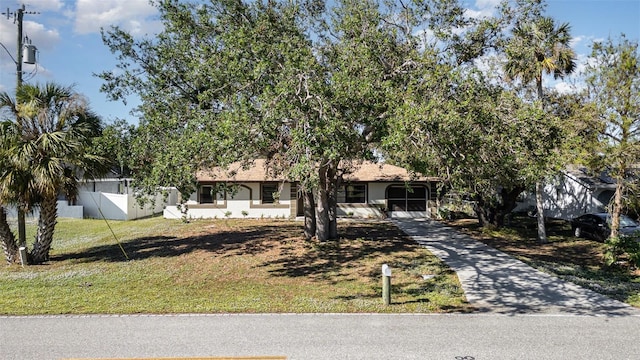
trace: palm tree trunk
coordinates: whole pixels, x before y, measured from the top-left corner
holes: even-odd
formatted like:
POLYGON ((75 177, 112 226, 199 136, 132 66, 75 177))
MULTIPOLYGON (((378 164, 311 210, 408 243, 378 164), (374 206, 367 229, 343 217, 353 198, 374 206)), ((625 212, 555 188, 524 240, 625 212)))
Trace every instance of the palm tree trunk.
POLYGON ((48 261, 49 257, 49 253, 57 220, 57 201, 56 197, 47 197, 42 202, 40 206, 40 215, 36 237, 31 254, 31 261, 36 264, 48 261))
MULTIPOLYGON (((544 219, 544 212, 543 199, 544 185, 542 181, 537 181, 535 185, 535 190, 537 217, 538 242, 542 244, 547 243, 546 229, 544 219)), ((545 110, 542 82, 542 71, 536 79, 537 91, 540 103, 541 110, 545 110)))
POLYGON ((6 211, 4 207, 0 206, 0 240, 7 263, 10 264, 14 263, 16 261, 18 253, 18 247, 16 242, 14 233, 11 230, 7 221, 6 211))

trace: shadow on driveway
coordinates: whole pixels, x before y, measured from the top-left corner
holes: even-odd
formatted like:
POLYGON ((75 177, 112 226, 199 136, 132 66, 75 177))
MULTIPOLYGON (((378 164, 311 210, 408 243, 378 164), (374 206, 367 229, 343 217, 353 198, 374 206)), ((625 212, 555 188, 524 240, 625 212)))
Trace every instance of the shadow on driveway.
POLYGON ((434 221, 413 219, 393 221, 398 227, 449 265, 457 274, 470 304, 485 312, 512 314, 526 314, 530 313, 621 316, 632 315, 640 316, 640 311, 626 304, 539 271, 454 229, 434 221))

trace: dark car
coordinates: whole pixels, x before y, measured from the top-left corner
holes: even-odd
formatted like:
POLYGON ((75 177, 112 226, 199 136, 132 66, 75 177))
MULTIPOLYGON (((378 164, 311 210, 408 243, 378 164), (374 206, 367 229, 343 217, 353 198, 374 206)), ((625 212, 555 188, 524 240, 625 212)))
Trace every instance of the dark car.
MULTIPOLYGON (((571 222, 573 233, 576 237, 583 237, 593 239, 599 241, 605 241, 609 236, 611 232, 610 226, 611 222, 611 215, 607 213, 595 213, 591 214, 586 214, 573 219, 571 222)), ((621 215, 619 229, 620 235, 633 236, 640 234, 640 224, 625 215, 621 215)))

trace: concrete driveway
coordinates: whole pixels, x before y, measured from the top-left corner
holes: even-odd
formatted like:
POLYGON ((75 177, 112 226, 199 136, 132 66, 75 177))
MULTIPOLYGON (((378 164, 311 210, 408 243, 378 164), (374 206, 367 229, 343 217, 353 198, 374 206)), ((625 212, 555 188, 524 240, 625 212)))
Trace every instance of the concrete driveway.
POLYGON ((445 262, 457 273, 468 301, 480 311, 493 313, 520 314, 540 313, 548 314, 605 315, 609 316, 640 315, 640 310, 592 291, 541 272, 452 228, 435 221, 420 219, 397 219, 393 222, 402 230, 445 262))

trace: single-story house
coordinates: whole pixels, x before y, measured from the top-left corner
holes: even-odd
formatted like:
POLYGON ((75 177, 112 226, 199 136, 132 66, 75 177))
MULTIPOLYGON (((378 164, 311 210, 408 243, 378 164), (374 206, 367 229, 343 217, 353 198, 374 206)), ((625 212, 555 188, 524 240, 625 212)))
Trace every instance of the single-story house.
MULTIPOLYGON (((563 171, 545 184, 543 196, 544 217, 568 220, 586 213, 605 212, 608 205, 614 194, 616 186, 616 181, 604 173, 595 176, 590 174, 586 168, 571 167, 563 171)), ((514 211, 524 211, 535 208, 535 194, 527 193, 514 211)))
MULTIPOLYGON (((186 218, 193 218, 263 218, 293 218, 303 215, 303 201, 298 191, 297 181, 269 175, 266 169, 264 160, 255 160, 249 168, 234 164, 228 169, 217 168, 197 174, 198 189, 186 202, 186 218), (230 191, 216 191, 221 183, 234 190, 230 191)), ((403 168, 384 163, 365 162, 359 165, 355 165, 354 170, 342 176, 338 194, 338 215, 365 218, 400 217, 429 217, 435 207, 437 179, 418 175, 414 176, 403 168)), ((181 218, 183 215, 179 206, 171 205, 165 207, 164 218, 181 218)))

